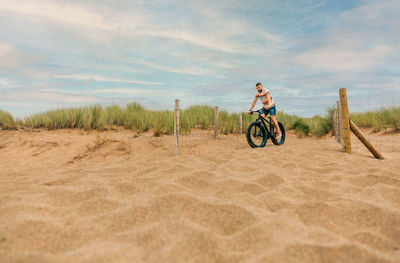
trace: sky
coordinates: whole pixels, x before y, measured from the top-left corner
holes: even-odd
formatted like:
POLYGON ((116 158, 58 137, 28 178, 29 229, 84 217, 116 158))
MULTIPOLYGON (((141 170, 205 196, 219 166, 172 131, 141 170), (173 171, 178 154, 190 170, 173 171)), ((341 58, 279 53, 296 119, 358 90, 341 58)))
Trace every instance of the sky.
POLYGON ((20 0, 16 1, 0 0, 0 109, 22 118, 31 114, 58 108, 84 106, 95 104, 123 106, 132 102, 140 103, 148 109, 161 110, 174 108, 174 99, 179 98, 182 108, 197 104, 205 104, 232 112, 248 111, 256 92, 255 83, 260 81, 271 93, 281 111, 306 117, 325 114, 327 108, 336 103, 339 88, 347 88, 350 111, 371 110, 378 107, 400 105, 400 0, 318 0, 157 0, 20 0))

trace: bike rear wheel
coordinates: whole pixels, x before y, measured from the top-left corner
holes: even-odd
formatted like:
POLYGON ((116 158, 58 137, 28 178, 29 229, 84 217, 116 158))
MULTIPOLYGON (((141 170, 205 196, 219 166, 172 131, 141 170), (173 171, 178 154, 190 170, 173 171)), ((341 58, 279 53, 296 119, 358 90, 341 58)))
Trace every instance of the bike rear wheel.
POLYGON ((272 134, 271 138, 272 142, 276 145, 282 145, 285 141, 285 129, 282 123, 280 122, 278 122, 279 127, 281 131, 282 135, 279 141, 275 137, 275 133, 276 129, 274 125, 272 125, 271 130, 271 134, 272 134))
POLYGON ((246 137, 249 144, 252 148, 263 147, 265 146, 267 140, 267 136, 266 132, 264 128, 260 122, 252 122, 248 127, 246 137))

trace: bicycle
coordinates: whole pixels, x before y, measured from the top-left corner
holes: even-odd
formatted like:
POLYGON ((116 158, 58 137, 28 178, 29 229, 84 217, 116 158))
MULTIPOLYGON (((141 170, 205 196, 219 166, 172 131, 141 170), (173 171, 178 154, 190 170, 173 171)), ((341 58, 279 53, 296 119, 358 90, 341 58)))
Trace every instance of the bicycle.
POLYGON ((261 116, 261 109, 256 111, 251 111, 250 114, 252 114, 255 112, 259 114, 257 119, 253 122, 249 124, 246 136, 248 142, 251 147, 254 148, 260 147, 261 148, 265 146, 268 139, 271 138, 274 145, 282 145, 285 141, 285 129, 282 123, 278 122, 279 127, 281 131, 282 135, 279 141, 275 138, 275 129, 276 131, 275 125, 272 123, 270 115, 268 118, 269 120, 266 119, 261 116), (269 130, 266 124, 267 122, 269 125, 269 130))

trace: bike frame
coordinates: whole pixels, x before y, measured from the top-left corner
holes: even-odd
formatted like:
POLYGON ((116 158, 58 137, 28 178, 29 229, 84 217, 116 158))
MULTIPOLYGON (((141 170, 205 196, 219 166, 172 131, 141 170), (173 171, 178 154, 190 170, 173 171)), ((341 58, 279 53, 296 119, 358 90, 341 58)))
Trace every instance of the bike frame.
POLYGON ((253 112, 257 112, 259 114, 257 119, 256 120, 256 121, 260 121, 262 124, 262 125, 266 131, 267 133, 268 138, 272 137, 272 135, 270 131, 272 130, 272 124, 273 126, 269 112, 268 115, 269 115, 268 118, 270 120, 266 120, 268 119, 262 117, 261 114, 260 110, 256 111, 253 112), (269 130, 267 127, 265 123, 266 121, 269 125, 269 130))

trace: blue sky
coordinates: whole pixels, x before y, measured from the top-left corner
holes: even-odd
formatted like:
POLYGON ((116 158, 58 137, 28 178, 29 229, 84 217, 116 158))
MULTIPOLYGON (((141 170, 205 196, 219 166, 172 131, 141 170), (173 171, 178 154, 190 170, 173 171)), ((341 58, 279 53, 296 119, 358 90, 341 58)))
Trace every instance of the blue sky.
POLYGON ((149 109, 173 109, 174 98, 179 98, 183 108, 195 104, 209 104, 232 112, 247 111, 255 93, 255 83, 260 81, 271 90, 279 110, 304 116, 323 114, 338 98, 338 89, 344 87, 348 89, 350 110, 367 110, 383 106, 400 105, 400 0, 369 1, 359 0, 334 1, 292 0, 269 1, 249 0, 194 1, 172 0, 103 1, 99 0, 22 0, 16 1, 0 0, 0 108, 20 117, 54 108, 80 106, 92 104, 121 105, 134 101, 140 103, 149 109))

